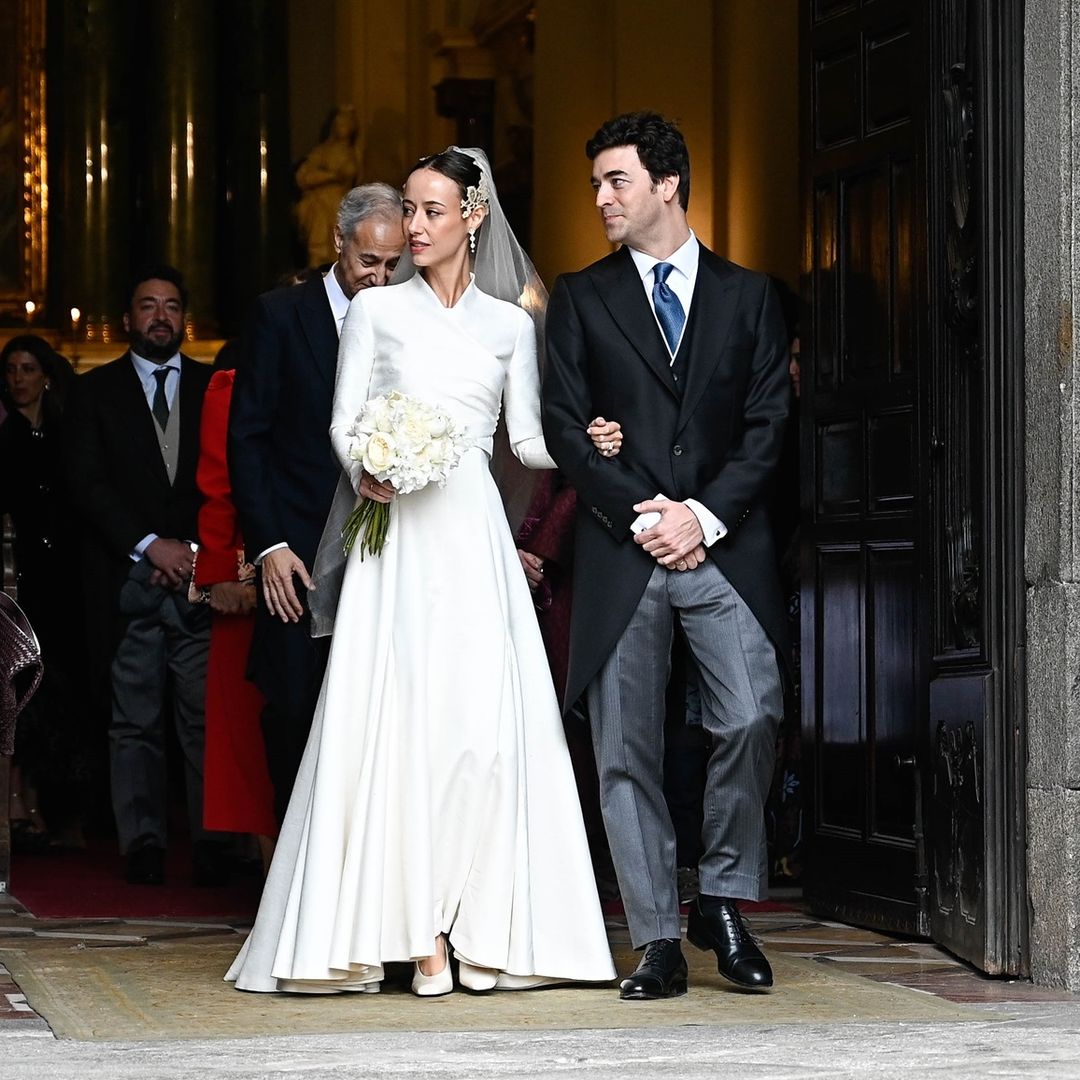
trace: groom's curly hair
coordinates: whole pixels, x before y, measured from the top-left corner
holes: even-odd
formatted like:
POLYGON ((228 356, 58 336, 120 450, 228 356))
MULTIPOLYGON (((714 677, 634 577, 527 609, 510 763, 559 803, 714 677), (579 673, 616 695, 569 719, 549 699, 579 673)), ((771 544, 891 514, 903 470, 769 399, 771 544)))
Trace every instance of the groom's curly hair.
POLYGON ((642 111, 620 115, 604 123, 586 144, 586 156, 593 161, 602 151, 623 146, 635 147, 642 165, 649 173, 654 185, 670 175, 678 175, 678 199, 683 210, 687 210, 690 192, 690 173, 689 156, 684 137, 676 125, 655 112, 642 111))

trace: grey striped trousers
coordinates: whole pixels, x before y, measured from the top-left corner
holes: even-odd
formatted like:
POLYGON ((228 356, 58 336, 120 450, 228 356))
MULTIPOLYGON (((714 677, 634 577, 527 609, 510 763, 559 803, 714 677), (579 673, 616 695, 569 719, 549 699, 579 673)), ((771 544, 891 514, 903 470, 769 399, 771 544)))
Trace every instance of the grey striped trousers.
POLYGON ((656 566, 635 613, 587 693, 604 820, 634 948, 656 939, 680 937, 674 833, 663 790, 665 695, 675 618, 679 618, 699 673, 704 725, 713 743, 704 796, 703 855, 699 865, 700 890, 703 894, 754 900, 764 896, 768 883, 763 807, 772 777, 776 734, 783 710, 782 688, 775 650, 759 622, 710 558, 700 566, 684 573, 656 566))

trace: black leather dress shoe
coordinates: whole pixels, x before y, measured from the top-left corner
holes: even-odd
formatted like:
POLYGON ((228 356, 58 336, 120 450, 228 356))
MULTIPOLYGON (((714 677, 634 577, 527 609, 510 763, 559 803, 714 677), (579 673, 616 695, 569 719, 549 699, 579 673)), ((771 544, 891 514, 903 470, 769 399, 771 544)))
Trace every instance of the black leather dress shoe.
POLYGON ((227 885, 231 879, 232 869, 232 862, 229 851, 224 844, 203 841, 196 843, 193 850, 192 869, 192 881, 196 887, 221 887, 227 885))
POLYGON ((648 944, 645 948, 643 956, 635 972, 620 983, 620 998, 624 1000, 648 1000, 680 996, 687 993, 687 964, 682 953, 679 939, 659 939, 648 944))
POLYGON ((164 864, 165 860, 165 850, 153 845, 144 845, 127 853, 125 878, 128 883, 140 885, 163 885, 165 880, 164 864))
POLYGON ((706 898, 704 906, 701 897, 690 907, 687 928, 687 940, 700 949, 714 951, 717 957, 719 973, 738 986, 749 989, 765 989, 772 986, 773 978, 770 965, 745 926, 735 901, 726 899, 706 898))

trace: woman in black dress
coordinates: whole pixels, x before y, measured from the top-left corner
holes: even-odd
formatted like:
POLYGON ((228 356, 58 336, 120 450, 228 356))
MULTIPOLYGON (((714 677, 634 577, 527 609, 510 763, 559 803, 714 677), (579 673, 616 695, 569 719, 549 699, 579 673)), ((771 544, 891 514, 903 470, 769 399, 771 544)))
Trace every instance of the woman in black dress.
POLYGON ((46 821, 55 826, 53 840, 77 841, 73 828, 75 776, 80 758, 71 687, 79 653, 75 628, 81 624, 73 614, 75 599, 69 538, 75 529, 67 517, 62 439, 63 405, 74 378, 70 364, 37 335, 23 335, 10 339, 0 354, 0 395, 7 413, 0 427, 0 514, 9 513, 14 527, 14 550, 18 599, 41 641, 46 677, 33 702, 19 719, 9 805, 15 851, 44 850, 50 839, 46 821))

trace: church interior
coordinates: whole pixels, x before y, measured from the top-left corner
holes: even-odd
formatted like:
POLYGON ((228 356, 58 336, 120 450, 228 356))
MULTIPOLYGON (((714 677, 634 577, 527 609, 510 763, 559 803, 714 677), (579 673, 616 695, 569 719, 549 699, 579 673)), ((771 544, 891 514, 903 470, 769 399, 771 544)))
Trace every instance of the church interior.
MULTIPOLYGON (((411 0, 393 5, 367 0, 165 0, 148 5, 129 0, 15 0, 0 9, 7 84, 0 89, 0 196, 6 204, 0 241, 0 344, 23 334, 40 335, 82 375, 124 353, 124 290, 133 271, 162 261, 180 268, 190 292, 182 352, 207 363, 246 328, 254 298, 306 269, 333 261, 332 228, 338 201, 352 185, 380 179, 399 187, 413 161, 449 144, 485 149, 508 217, 549 288, 560 273, 578 268, 611 251, 596 217, 584 144, 603 119, 621 112, 651 108, 676 121, 687 138, 694 176, 688 221, 702 242, 745 266, 769 272, 796 287, 800 268, 798 18, 795 0, 763 8, 749 0, 689 0, 672 20, 642 1, 580 4, 569 0, 411 0), (666 60, 664 80, 646 85, 638 73, 660 55, 666 60)), ((11 521, 5 517, 4 586, 17 593, 11 521)), ((69 890, 66 874, 32 863, 47 889, 69 890)), ((105 808, 90 817, 108 832, 105 808)))
POLYGON ((116 356, 120 296, 132 267, 163 258, 183 270, 192 292, 187 331, 190 354, 209 360, 223 340, 241 331, 253 297, 306 266, 328 261, 327 210, 353 182, 380 180, 399 185, 410 163, 453 142, 487 149, 513 224, 549 287, 558 274, 587 264, 607 250, 592 204, 584 142, 605 117, 647 107, 679 121, 689 143, 694 178, 690 223, 703 242, 738 262, 796 283, 800 257, 798 179, 798 20, 795 0, 762 8, 749 0, 689 0, 671 20, 644 2, 579 4, 568 0, 411 0, 393 5, 364 0, 169 0, 156 4, 22 1, 5 4, 2 174, 6 229, 0 241, 0 333, 41 332, 80 368, 116 356), (637 75, 656 55, 665 57, 665 78, 647 85, 637 75))

